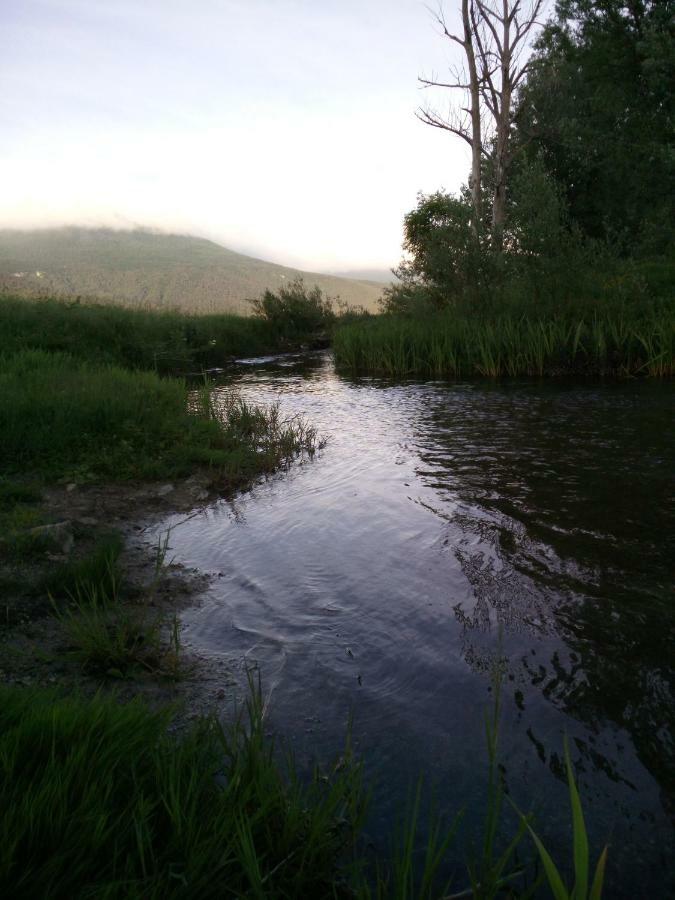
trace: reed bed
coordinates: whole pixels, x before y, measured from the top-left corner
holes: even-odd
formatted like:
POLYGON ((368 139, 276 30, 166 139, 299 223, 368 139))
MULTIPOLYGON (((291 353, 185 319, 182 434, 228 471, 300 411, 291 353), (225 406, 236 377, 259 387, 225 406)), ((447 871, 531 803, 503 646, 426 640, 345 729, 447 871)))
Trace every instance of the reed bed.
POLYGON ((496 317, 491 320, 448 314, 418 318, 390 315, 342 326, 336 330, 333 343, 336 363, 342 369, 394 377, 543 376, 573 374, 665 377, 675 375, 675 315, 664 310, 640 319, 607 313, 586 319, 570 320, 564 318, 496 317))

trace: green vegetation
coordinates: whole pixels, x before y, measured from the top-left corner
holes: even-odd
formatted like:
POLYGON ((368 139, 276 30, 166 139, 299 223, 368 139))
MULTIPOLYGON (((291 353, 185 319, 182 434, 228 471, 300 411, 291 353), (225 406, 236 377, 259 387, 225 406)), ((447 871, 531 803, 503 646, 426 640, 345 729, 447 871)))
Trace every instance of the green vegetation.
POLYGON ((485 318, 448 312, 418 316, 384 316, 340 327, 333 338, 336 363, 345 369, 374 372, 390 377, 417 375, 432 377, 503 376, 531 375, 593 374, 670 376, 675 374, 675 316, 666 311, 654 312, 635 319, 607 313, 587 319, 543 318, 500 316, 485 318))
POLYGON ((298 278, 317 285, 327 294, 340 296, 344 302, 375 310, 383 287, 360 278, 350 278, 305 272, 236 253, 209 240, 185 235, 165 234, 137 229, 132 231, 78 228, 47 228, 30 231, 0 230, 0 293, 19 294, 25 297, 83 298, 145 310, 178 310, 194 314, 249 313, 248 300, 268 289, 274 290, 298 278))
POLYGON ((95 366, 61 353, 28 350, 0 357, 0 471, 6 474, 32 473, 46 478, 71 477, 77 479, 165 478, 188 474, 198 465, 210 466, 230 485, 240 484, 260 473, 271 471, 301 451, 313 452, 316 446, 316 435, 301 422, 282 422, 277 410, 255 410, 241 401, 229 399, 218 409, 208 401, 208 393, 196 394, 188 409, 189 386, 181 379, 162 379, 152 372, 133 372, 114 366, 95 366))
POLYGON ((3 355, 23 350, 39 350, 64 353, 95 364, 108 363, 134 369, 147 369, 166 374, 200 370, 224 365, 234 356, 249 356, 276 351, 279 346, 279 336, 265 320, 232 315, 214 315, 196 316, 175 312, 154 312, 49 300, 30 300, 13 297, 0 297, 0 330, 3 336, 3 355))
POLYGON ((98 585, 90 581, 77 581, 64 606, 54 604, 55 613, 60 620, 69 646, 68 653, 86 674, 123 679, 142 672, 149 672, 157 677, 175 679, 181 676, 183 668, 181 653, 179 624, 175 614, 170 621, 162 610, 151 604, 153 591, 151 585, 146 594, 132 602, 122 596, 122 574, 117 567, 115 557, 108 556, 107 569, 98 585))
POLYGON ((252 302, 254 314, 268 322, 275 331, 287 339, 296 341, 306 335, 314 335, 321 332, 325 332, 335 323, 336 315, 331 298, 325 297, 318 285, 309 291, 300 278, 279 289, 277 293, 267 290, 260 297, 252 302))
POLYGON ((598 860, 591 882, 590 873, 589 847, 582 806, 574 777, 567 740, 565 740, 564 752, 572 817, 573 843, 573 852, 575 883, 571 891, 566 888, 561 874, 538 836, 524 816, 522 822, 529 832, 538 851, 552 896, 557 900, 601 900, 608 849, 604 847, 598 860))
POLYGON ((628 6, 615 0, 600 4, 584 0, 561 0, 539 35, 531 61, 523 68, 519 53, 509 53, 535 25, 538 8, 507 2, 508 18, 492 3, 472 5, 458 43, 466 49, 467 78, 471 81, 472 48, 479 60, 472 91, 465 78, 432 79, 424 83, 466 95, 449 121, 429 107, 421 108, 419 118, 463 137, 473 147, 470 183, 455 196, 439 191, 422 196, 404 219, 404 260, 397 271, 400 281, 385 291, 382 320, 340 328, 335 339, 336 360, 346 368, 398 376, 605 374, 670 376, 675 372, 675 328, 673 196, 666 186, 673 182, 672 121, 674 54, 667 4, 642 0, 628 6), (503 25, 503 40, 495 38, 503 25))
POLYGON ((211 719, 198 723, 178 740, 167 733, 171 711, 153 712, 137 701, 124 705, 98 694, 93 700, 57 697, 53 692, 0 689, 0 805, 4 811, 0 828, 0 894, 14 898, 144 898, 274 897, 282 898, 350 896, 341 887, 340 863, 361 820, 358 769, 346 765, 339 773, 316 773, 307 786, 275 762, 273 744, 265 739, 261 706, 254 696, 245 715, 226 733, 211 719))
MULTIPOLYGON (((291 756, 282 756, 266 733, 260 691, 253 689, 245 712, 225 731, 213 718, 200 719, 179 737, 168 734, 172 710, 150 711, 139 699, 125 705, 100 693, 90 700, 43 691, 0 688, 0 802, 5 811, 0 828, 0 892, 14 898, 166 898, 224 897, 434 900, 447 896, 453 885, 442 873, 445 854, 456 834, 459 818, 447 826, 433 819, 422 858, 415 853, 420 819, 421 782, 388 859, 367 857, 361 834, 368 803, 360 765, 353 760, 349 745, 335 765, 302 778, 291 756)), ((468 869, 472 887, 453 896, 485 899, 499 896, 525 874, 522 867, 510 868, 518 844, 528 829, 536 843, 554 897, 596 900, 601 896, 606 854, 603 850, 589 893, 588 847, 579 797, 566 750, 569 792, 573 812, 575 888, 569 895, 548 853, 533 831, 530 818, 521 816, 521 827, 500 857, 495 854, 502 798, 496 763, 496 731, 492 733, 490 798, 481 861, 468 869)), ((532 896, 528 889, 514 896, 532 896)))
POLYGON ((54 601, 68 600, 83 594, 92 595, 99 593, 103 596, 113 596, 118 592, 123 581, 123 576, 119 566, 119 560, 124 544, 122 536, 114 531, 98 536, 92 548, 81 558, 69 559, 53 567, 40 584, 40 591, 45 593, 54 601))

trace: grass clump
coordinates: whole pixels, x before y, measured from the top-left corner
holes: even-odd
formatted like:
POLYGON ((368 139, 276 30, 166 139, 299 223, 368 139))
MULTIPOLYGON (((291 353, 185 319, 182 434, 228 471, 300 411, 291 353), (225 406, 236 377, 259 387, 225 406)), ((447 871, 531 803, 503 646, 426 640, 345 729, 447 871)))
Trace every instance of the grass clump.
POLYGON ((124 576, 119 561, 123 543, 120 535, 114 534, 99 539, 93 550, 82 560, 66 563, 45 581, 55 614, 60 621, 68 643, 68 655, 78 663, 86 674, 116 678, 125 678, 147 672, 159 677, 180 678, 184 668, 181 656, 180 631, 177 615, 169 616, 155 601, 156 589, 162 574, 166 547, 159 546, 154 581, 133 600, 125 589, 124 576))
POLYGON ((99 695, 92 700, 58 697, 54 693, 0 688, 0 805, 4 811, 0 824, 0 894, 16 899, 37 897, 62 898, 209 898, 236 897, 315 898, 349 896, 343 886, 341 862, 362 814, 359 771, 350 766, 324 780, 318 771, 306 785, 276 762, 273 744, 264 737, 261 705, 255 694, 244 715, 226 732, 211 718, 197 724, 178 740, 167 733, 171 712, 152 712, 138 700, 125 705, 99 695))
POLYGON ((123 536, 116 531, 99 536, 90 550, 83 557, 70 559, 53 567, 40 583, 40 591, 47 594, 54 600, 64 600, 83 592, 87 593, 98 590, 108 595, 114 593, 122 582, 122 576, 119 565, 119 558, 124 546, 123 536))
POLYGON ((65 609, 56 611, 69 643, 69 655, 77 661, 85 673, 97 676, 124 678, 146 671, 158 676, 176 678, 180 673, 180 647, 177 619, 165 640, 166 623, 162 612, 142 602, 133 605, 128 602, 122 602, 115 584, 108 592, 101 587, 88 585, 76 589, 65 609))
POLYGON ((231 403, 222 410, 200 401, 188 405, 188 385, 181 379, 162 379, 152 372, 129 371, 115 366, 96 366, 61 353, 28 350, 0 357, 0 471, 10 476, 29 471, 36 477, 48 478, 71 477, 76 480, 178 477, 193 470, 196 464, 216 468, 225 480, 237 484, 244 478, 265 472, 300 452, 313 452, 316 446, 315 435, 299 420, 282 424, 278 411, 252 413, 250 408, 231 403), (244 423, 255 418, 255 428, 243 429, 244 423))

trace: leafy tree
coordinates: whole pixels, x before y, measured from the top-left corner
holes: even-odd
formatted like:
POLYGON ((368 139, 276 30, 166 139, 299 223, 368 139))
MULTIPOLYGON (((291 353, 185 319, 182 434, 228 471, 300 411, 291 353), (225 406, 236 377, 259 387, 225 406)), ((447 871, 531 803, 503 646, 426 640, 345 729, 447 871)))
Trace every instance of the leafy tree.
POLYGON ((401 311, 415 307, 439 308, 460 300, 478 299, 489 257, 484 239, 477 238, 474 227, 474 209, 470 192, 467 187, 458 198, 440 191, 429 195, 419 194, 416 208, 404 217, 404 249, 408 255, 395 272, 401 283, 385 291, 384 307, 388 311, 401 311))
POLYGON ((571 218, 585 235, 612 242, 622 254, 665 252, 672 243, 672 200, 675 183, 675 148, 673 144, 673 85, 675 81, 675 49, 672 0, 559 0, 554 20, 545 27, 526 83, 519 94, 516 141, 531 158, 541 158, 550 174, 562 185, 571 218))

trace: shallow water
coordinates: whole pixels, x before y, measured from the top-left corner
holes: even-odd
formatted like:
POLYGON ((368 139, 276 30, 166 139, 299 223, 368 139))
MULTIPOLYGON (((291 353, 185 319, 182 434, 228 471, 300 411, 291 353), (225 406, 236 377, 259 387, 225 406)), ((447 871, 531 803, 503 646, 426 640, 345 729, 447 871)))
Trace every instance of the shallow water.
POLYGON ((388 383, 337 376, 329 355, 241 364, 220 391, 235 383, 247 399, 265 403, 278 398, 286 413, 302 413, 330 441, 321 453, 230 503, 220 502, 187 519, 170 518, 172 555, 215 576, 205 600, 184 615, 184 640, 207 655, 259 663, 270 702, 271 727, 290 739, 301 758, 334 756, 343 744, 349 715, 353 712, 353 737, 377 789, 369 830, 375 842, 383 842, 419 771, 432 780, 440 807, 451 814, 465 807, 463 830, 451 862, 457 866, 478 834, 484 806, 486 761, 483 711, 491 708, 493 673, 499 659, 504 670, 500 755, 508 791, 521 808, 535 810, 538 829, 555 857, 569 858, 569 808, 562 764, 563 735, 568 734, 596 856, 605 840, 611 842, 608 897, 666 897, 672 892, 675 771, 673 680, 675 617, 672 589, 675 445, 672 386, 655 383, 486 382, 388 383))

